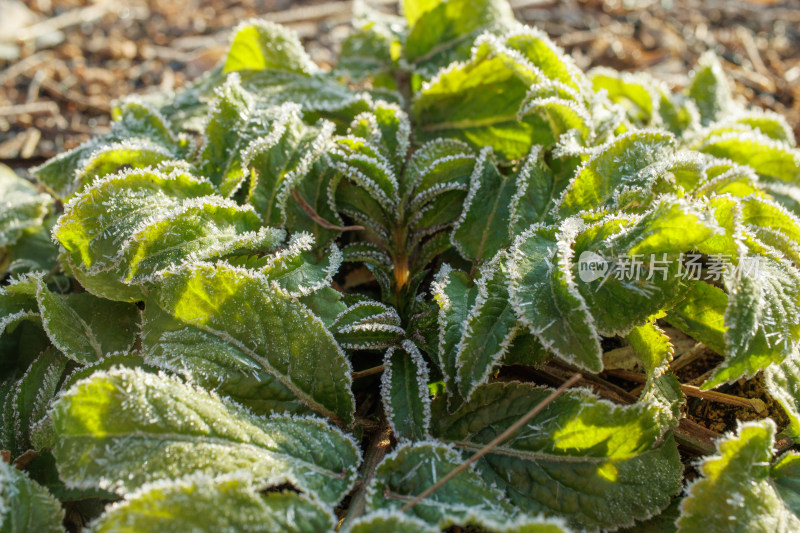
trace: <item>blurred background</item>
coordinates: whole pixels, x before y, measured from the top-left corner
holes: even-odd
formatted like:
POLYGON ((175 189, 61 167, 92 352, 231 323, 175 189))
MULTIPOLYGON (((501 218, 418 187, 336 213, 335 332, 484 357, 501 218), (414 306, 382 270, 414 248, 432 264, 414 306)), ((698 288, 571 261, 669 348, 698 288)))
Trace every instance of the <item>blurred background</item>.
MULTIPOLYGON (((301 37, 314 61, 327 68, 337 57, 339 43, 348 34, 352 7, 351 1, 311 0, 300 1, 280 0, 115 0, 0 0, 0 162, 19 168, 27 168, 108 130, 110 106, 115 99, 133 93, 175 89, 217 64, 225 52, 231 29, 242 20, 257 16, 290 26, 301 37)), ((800 0, 781 2, 773 0, 510 0, 518 19, 542 29, 571 54, 582 69, 603 65, 622 70, 646 70, 676 88, 686 84, 688 71, 704 50, 715 49, 732 80, 739 97, 784 114, 800 138, 800 0)), ((368 0, 388 11, 397 11, 395 0, 368 0)))

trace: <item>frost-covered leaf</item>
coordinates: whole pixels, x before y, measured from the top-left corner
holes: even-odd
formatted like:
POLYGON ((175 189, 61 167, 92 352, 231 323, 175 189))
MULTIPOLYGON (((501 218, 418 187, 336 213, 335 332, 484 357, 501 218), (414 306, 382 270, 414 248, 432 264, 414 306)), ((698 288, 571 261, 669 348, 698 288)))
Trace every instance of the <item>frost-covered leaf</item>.
POLYGON ((671 324, 693 338, 703 343, 710 348, 720 354, 725 354, 726 346, 724 335, 726 330, 724 313, 728 303, 728 298, 723 290, 707 283, 697 281, 690 283, 689 291, 681 302, 668 312, 666 320, 671 324))
POLYGON ((384 370, 381 380, 381 393, 385 414, 396 438, 400 440, 422 441, 429 437, 430 423, 430 401, 428 389, 429 374, 427 365, 418 348, 411 341, 405 340, 400 347, 393 347, 387 350, 384 360, 384 370))
POLYGON ((583 164, 558 201, 557 211, 561 217, 577 214, 582 211, 602 207, 612 200, 622 187, 645 186, 655 179, 653 164, 670 153, 674 145, 674 138, 670 133, 659 131, 637 131, 621 136, 607 145, 583 164))
MULTIPOLYGON (((677 522, 679 532, 684 533, 698 532, 709 533, 736 531, 788 532, 800 529, 800 520, 783 499, 783 492, 773 482, 772 477, 780 478, 782 474, 781 461, 771 470, 770 465, 776 425, 770 418, 760 422, 740 423, 735 434, 728 434, 718 441, 716 455, 706 458, 698 468, 702 477, 688 487, 687 494, 681 505, 681 515, 677 522)), ((791 458, 793 452, 783 458, 791 458)))
POLYGON ((100 146, 94 153, 92 153, 76 173, 74 189, 73 193, 77 193, 98 179, 124 168, 132 168, 139 169, 147 167, 155 167, 162 163, 171 161, 175 156, 168 148, 149 140, 137 140, 129 141, 128 140, 100 146))
POLYGON ((130 493, 146 483, 196 473, 215 475, 246 471, 252 474, 255 483, 266 486, 289 483, 327 503, 336 503, 351 489, 360 455, 355 443, 338 430, 318 419, 277 415, 266 418, 252 415, 237 405, 172 378, 132 369, 120 368, 94 374, 91 378, 79 382, 59 398, 52 411, 56 440, 53 450, 61 477, 69 486, 84 487, 95 486, 123 494, 130 493))
POLYGON ((497 42, 484 39, 476 42, 471 59, 464 63, 456 63, 440 72, 431 81, 424 84, 413 103, 412 113, 419 128, 419 136, 424 140, 442 136, 459 138, 476 147, 491 146, 502 159, 511 160, 527 155, 532 144, 551 144, 554 140, 545 121, 537 115, 529 115, 518 121, 517 113, 532 81, 536 78, 535 67, 524 64, 517 65, 507 54, 496 50, 497 42), (498 98, 496 94, 503 94, 503 98, 498 98))
MULTIPOLYGON (((254 140, 247 148, 243 156, 245 166, 253 170, 256 175, 251 175, 248 200, 268 224, 278 226, 286 222, 287 212, 287 203, 294 203, 290 198, 292 189, 296 187, 312 168, 320 171, 320 167, 312 166, 326 147, 333 131, 333 124, 325 121, 320 128, 308 127, 302 122, 299 107, 293 104, 285 104, 280 110, 267 135, 254 140)), ((329 181, 317 185, 317 204, 321 203, 324 189, 319 188, 325 185, 329 185, 329 181)))
POLYGON ((24 230, 41 226, 52 202, 48 195, 39 193, 31 183, 18 176, 7 166, 0 164, 0 225, 0 249, 18 241, 23 234, 24 230))
MULTIPOLYGON (((345 225, 338 213, 330 206, 328 193, 336 172, 330 163, 329 159, 323 156, 315 161, 304 175, 297 173, 298 178, 293 184, 297 195, 320 217, 335 226, 345 225)), ((324 248, 340 234, 338 230, 323 226, 311 217, 298 201, 287 201, 285 212, 285 226, 290 233, 304 232, 313 236, 316 247, 320 249, 324 248)))
POLYGON ((0 286, 0 334, 9 333, 23 320, 40 320, 38 305, 36 299, 37 278, 26 276, 10 280, 12 281, 8 285, 0 286))
POLYGON ((606 336, 625 334, 634 326, 643 324, 648 316, 676 304, 686 290, 681 254, 690 252, 720 230, 711 213, 702 206, 675 197, 663 196, 660 201, 641 217, 620 217, 610 216, 586 228, 577 228, 579 232, 572 245, 575 260, 572 267, 578 288, 594 318, 599 333, 606 336), (587 269, 593 264, 604 268, 591 273, 587 269))
POLYGON ((438 341, 437 350, 439 367, 443 375, 449 400, 454 405, 459 405, 462 400, 456 381, 458 347, 463 335, 464 325, 475 302, 478 294, 478 288, 471 285, 469 277, 463 272, 451 269, 448 264, 444 264, 438 273, 432 286, 434 298, 439 307, 438 318, 438 341))
POLYGON ((370 300, 363 300, 353 304, 337 316, 329 328, 340 345, 347 349, 353 349, 368 350, 381 349, 399 342, 404 337, 404 331, 401 325, 401 320, 396 310, 379 302, 370 300))
POLYGON ((172 125, 158 110, 136 99, 127 99, 112 110, 112 118, 111 131, 107 134, 53 157, 42 165, 31 169, 32 173, 57 197, 63 200, 71 197, 82 184, 80 173, 83 166, 91 163, 92 157, 109 145, 126 141, 135 144, 152 142, 178 156, 183 154, 187 148, 185 139, 177 138, 172 131, 172 125))
MULTIPOLYGON (((335 69, 338 75, 357 81, 369 79, 380 82, 389 81, 390 77, 390 72, 399 56, 400 43, 392 28, 369 20, 361 27, 356 28, 354 32, 347 36, 341 44, 341 49, 335 69)), ((357 16, 356 7, 354 5, 354 15, 357 16)))
POLYGON ((407 514, 400 511, 387 511, 379 510, 354 520, 351 524, 346 524, 342 530, 343 533, 439 533, 441 528, 432 526, 421 519, 407 514))
POLYGON ((780 403, 789 418, 789 425, 783 432, 796 439, 800 436, 800 358, 798 352, 794 352, 778 363, 769 365, 763 372, 763 385, 771 397, 780 403))
POLYGON ((12 391, 6 398, 3 417, 4 424, 9 425, 13 434, 9 443, 13 459, 31 447, 32 427, 45 417, 50 406, 50 402, 58 390, 58 386, 67 364, 67 359, 52 348, 46 350, 34 360, 23 376, 15 383, 12 391))
POLYGON ((623 106, 630 120, 641 125, 647 125, 656 117, 661 118, 658 114, 660 101, 659 96, 655 88, 655 80, 644 74, 634 74, 627 72, 619 72, 606 68, 598 68, 589 73, 594 91, 604 90, 612 101, 623 106))
POLYGON ((257 71, 270 69, 291 71, 302 73, 314 73, 318 68, 308 55, 294 32, 283 26, 266 21, 254 19, 240 24, 234 31, 234 35, 223 68, 223 72, 250 71, 257 71))
POLYGON ((113 175, 97 182, 71 201, 54 229, 54 235, 68 252, 76 270, 87 275, 83 277, 76 273, 82 283, 90 291, 107 298, 124 300, 129 298, 124 285, 143 282, 160 270, 187 260, 205 259, 249 251, 269 251, 283 238, 283 232, 262 226, 258 216, 250 206, 242 206, 213 194, 213 187, 208 181, 179 171, 164 175, 150 169, 113 175))
POLYGON ((784 116, 773 111, 765 110, 756 109, 749 110, 737 116, 733 121, 738 124, 743 124, 755 129, 767 136, 778 141, 783 141, 792 146, 796 146, 796 142, 793 130, 784 116))
POLYGON ((134 304, 105 300, 88 293, 70 294, 61 295, 50 291, 40 277, 37 281, 36 296, 44 328, 53 343, 64 355, 81 364, 98 361, 108 354, 114 352, 125 352, 132 348, 135 340, 139 321, 139 312, 134 304))
POLYGON ((517 173, 516 180, 516 189, 509 206, 509 234, 512 238, 525 230, 533 224, 545 221, 548 214, 552 209, 563 188, 566 184, 564 180, 560 180, 544 160, 545 152, 538 146, 534 146, 517 173))
POLYGON ((253 117, 255 104, 253 96, 241 87, 240 78, 235 75, 229 76, 225 84, 216 91, 215 98, 211 101, 208 121, 205 127, 203 146, 197 163, 202 174, 218 187, 222 195, 227 197, 236 191, 248 174, 243 152, 253 133, 260 133, 255 123, 250 122, 253 117))
POLYGON ((270 255, 265 256, 258 261, 259 266, 242 265, 257 270, 269 280, 274 282, 281 288, 293 296, 298 297, 312 293, 330 285, 333 277, 340 267, 342 260, 342 254, 336 245, 332 245, 329 251, 320 261, 316 261, 309 252, 314 244, 309 234, 294 234, 285 247, 270 255))
MULTIPOLYGON (((355 91, 336 80, 331 73, 319 72, 311 75, 291 71, 263 70, 261 71, 239 71, 244 88, 258 95, 259 102, 264 105, 277 106, 288 103, 294 103, 300 106, 304 112, 316 113, 345 124, 355 115, 368 109, 373 99, 369 93, 355 91)), ((393 94, 384 92, 380 95, 384 99, 391 98, 393 94)))
POLYGON ((159 308, 156 302, 147 302, 143 315, 142 336, 142 350, 145 361, 150 365, 185 376, 204 388, 230 398, 259 414, 283 413, 308 414, 312 412, 310 408, 276 377, 266 371, 243 350, 232 343, 221 340, 213 334, 175 319, 159 308))
POLYGON ((64 514, 60 504, 47 490, 30 479, 29 476, 6 462, 0 460, 0 533, 26 533, 30 532, 45 533, 62 533, 64 529, 62 524, 64 514))
POLYGON ((451 242, 465 259, 479 262, 492 257, 499 250, 508 245, 509 206, 515 190, 515 179, 501 174, 492 160, 491 149, 483 149, 476 162, 470 182, 469 189, 460 218, 456 221, 451 234, 451 242))
MULTIPOLYGON (((574 526, 586 530, 608 529, 631 524, 661 511, 680 489, 683 470, 675 442, 670 435, 664 436, 658 420, 661 415, 659 407, 642 403, 629 406, 617 406, 596 398, 584 391, 569 391, 553 401, 514 435, 494 448, 476 463, 476 470, 490 483, 503 490, 514 505, 526 513, 562 516, 574 526)), ((511 382, 483 385, 476 390, 471 400, 449 415, 441 398, 432 403, 433 435, 471 454, 477 451, 543 400, 552 390, 524 384, 511 382)))
POLYGON ((320 319, 299 301, 258 273, 235 267, 200 263, 165 273, 154 294, 158 305, 177 320, 205 332, 219 350, 247 355, 242 362, 271 375, 303 403, 317 413, 348 425, 352 420, 354 408, 349 363, 341 349, 320 319))
POLYGON ((699 111, 702 123, 705 127, 718 118, 722 118, 723 114, 730 111, 733 104, 731 90, 727 79, 718 59, 714 53, 709 51, 702 55, 696 67, 690 75, 691 81, 687 91, 688 95, 695 103, 699 111))
POLYGON ((333 530, 335 523, 334 517, 330 511, 309 497, 286 491, 278 492, 259 493, 258 487, 245 477, 239 478, 234 476, 215 478, 196 476, 180 480, 148 484, 112 506, 92 524, 91 531, 95 533, 182 532, 200 532, 209 531, 233 533, 263 531, 281 531, 289 533, 314 533, 333 530))
MULTIPOLYGON (((460 465, 464 460, 460 453, 450 446, 430 441, 402 444, 384 459, 377 469, 367 489, 367 511, 398 509, 460 465)), ((408 511, 408 515, 417 517, 432 525, 443 527, 476 513, 486 513, 500 518, 510 516, 513 509, 500 491, 486 483, 476 471, 467 468, 408 511)))
POLYGON ((49 272, 55 267, 58 261, 58 248, 53 242, 51 236, 51 230, 56 217, 50 217, 45 220, 43 225, 25 230, 15 244, 7 246, 4 251, 0 251, 0 276, 8 275, 13 276, 18 276, 39 271, 49 272))
POLYGON ((747 259, 755 263, 754 271, 732 276, 727 280, 729 301, 725 314, 725 326, 726 359, 715 370, 711 377, 702 384, 703 388, 709 388, 744 377, 752 376, 772 363, 778 362, 797 349, 800 337, 800 273, 792 266, 775 258, 756 256, 747 259))
POLYGON ((512 519, 499 518, 494 515, 488 515, 484 512, 476 511, 462 518, 451 518, 443 522, 443 527, 435 527, 416 517, 396 510, 388 511, 383 510, 373 512, 356 520, 344 529, 343 533, 435 533, 443 530, 448 531, 453 528, 471 530, 475 528, 488 533, 565 533, 569 531, 562 521, 557 519, 538 517, 531 517, 521 514, 512 519))
POLYGON ((602 370, 600 339, 595 322, 578 287, 573 271, 573 251, 570 244, 582 227, 573 220, 559 231, 554 228, 534 226, 517 237, 509 253, 509 299, 521 322, 541 341, 545 348, 575 364, 595 372, 602 370))
POLYGON ((477 294, 467 316, 462 325, 462 334, 455 349, 456 369, 455 382, 461 396, 468 400, 477 387, 488 380, 495 367, 509 350, 509 346, 516 333, 517 316, 510 304, 508 293, 508 273, 505 263, 506 257, 505 253, 500 253, 484 268, 476 282, 477 294))
POLYGON ((752 167, 762 179, 782 183, 797 183, 800 178, 800 149, 791 146, 785 142, 777 141, 761 133, 755 132, 729 132, 711 136, 698 143, 694 148, 699 151, 718 157, 728 159, 740 164, 752 167))
POLYGON ((674 348, 667 334, 654 322, 648 322, 647 324, 633 328, 626 338, 640 362, 647 378, 639 398, 661 407, 663 411, 663 426, 668 427, 673 427, 677 425, 681 416, 680 407, 684 399, 680 388, 680 384, 674 376, 666 375, 674 352, 674 348))
POLYGON ((428 76, 434 74, 436 70, 458 60, 468 59, 473 39, 486 30, 497 32, 512 25, 514 20, 510 5, 504 0, 450 0, 448 1, 432 1, 404 2, 404 13, 409 23, 409 30, 403 51, 405 57, 414 67, 418 71, 428 76))

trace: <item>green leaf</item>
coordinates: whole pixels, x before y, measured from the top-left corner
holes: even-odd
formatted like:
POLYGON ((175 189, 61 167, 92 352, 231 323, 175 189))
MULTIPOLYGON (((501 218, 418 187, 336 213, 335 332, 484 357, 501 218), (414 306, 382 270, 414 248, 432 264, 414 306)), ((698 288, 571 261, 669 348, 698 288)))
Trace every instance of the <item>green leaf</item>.
POLYGON ((148 167, 155 167, 162 163, 171 161, 175 156, 168 148, 149 140, 126 140, 120 142, 102 145, 94 152, 90 156, 76 173, 74 189, 73 194, 81 192, 85 187, 89 186, 97 180, 107 175, 115 173, 124 168, 142 169, 148 167))
MULTIPOLYGON (((313 211, 323 219, 334 225, 340 226, 344 224, 337 212, 330 206, 328 193, 336 172, 327 157, 323 156, 314 162, 304 175, 298 174, 299 178, 294 183, 294 188, 299 196, 313 211)), ((310 217, 297 201, 287 201, 285 208, 285 226, 290 233, 304 232, 312 235, 317 249, 323 249, 332 241, 340 235, 340 231, 324 227, 310 217)))
POLYGON ((430 422, 430 399, 428 389, 429 378, 427 365, 417 347, 411 341, 405 340, 400 347, 393 347, 386 351, 384 362, 384 370, 381 380, 381 395, 385 414, 395 436, 399 440, 421 441, 429 437, 430 422))
POLYGON ((572 267, 578 288, 595 320, 598 332, 604 336, 624 335, 634 326, 643 324, 650 315, 673 306, 681 299, 686 290, 683 280, 681 254, 693 250, 719 230, 710 212, 699 205, 671 196, 665 196, 642 217, 609 216, 586 228, 581 228, 572 247, 577 260, 572 267), (597 271, 597 278, 585 269, 592 262, 603 262, 606 272, 597 271))
POLYGON ((443 70, 429 82, 425 83, 413 102, 412 114, 419 129, 417 134, 421 140, 429 140, 435 137, 455 137, 463 140, 475 147, 491 146, 501 159, 511 160, 526 156, 533 144, 550 145, 554 140, 544 120, 536 115, 529 115, 518 121, 517 113, 531 83, 537 76, 532 65, 517 65, 509 54, 498 48, 499 44, 492 40, 482 39, 476 43, 470 60, 443 70), (503 98, 498 98, 496 94, 503 94, 503 98))
POLYGON ((617 72, 611 69, 601 67, 594 70, 589 74, 594 92, 604 90, 612 102, 622 105, 625 109, 629 119, 640 125, 650 124, 656 117, 661 118, 657 113, 659 106, 659 95, 655 89, 656 81, 644 73, 617 72))
POLYGON ((139 312, 135 305, 127 303, 108 301, 87 293, 59 295, 50 291, 40 277, 37 281, 37 291, 36 296, 44 328, 54 345, 65 355, 80 364, 85 364, 98 361, 108 354, 114 352, 128 352, 133 346, 139 326, 139 312))
POLYGON ((32 363, 25 373, 15 384, 12 392, 6 399, 4 422, 12 424, 13 435, 12 458, 16 457, 31 447, 32 429, 37 424, 46 416, 52 400, 58 390, 58 386, 67 364, 67 359, 53 349, 47 349, 32 363), (6 418, 10 414, 10 419, 6 418))
POLYGON ((315 292, 330 285, 342 262, 342 253, 335 244, 331 246, 328 253, 318 262, 308 253, 314 244, 310 235, 301 233, 295 235, 290 239, 285 248, 279 250, 274 254, 265 256, 259 261, 265 263, 255 268, 268 279, 292 296, 299 297, 315 292))
POLYGON ((515 190, 515 179, 501 174, 491 159, 491 147, 480 151, 470 182, 469 189, 460 218, 455 222, 450 240, 453 245, 465 259, 479 262, 491 258, 502 248, 508 245, 509 235, 508 230, 510 214, 509 205, 515 190), (482 200, 488 195, 490 201, 482 200))
POLYGON ((476 281, 477 294, 462 327, 462 335, 456 347, 456 371, 455 380, 460 394, 467 400, 478 386, 488 381, 494 369, 508 351, 511 342, 516 333, 517 317, 509 301, 508 290, 508 273, 505 265, 506 255, 500 252, 481 272, 481 276, 476 281))
POLYGON ((711 136, 694 145, 695 150, 752 167, 761 178, 767 181, 794 184, 800 180, 800 150, 792 147, 785 142, 777 141, 761 133, 753 132, 746 133, 736 132, 729 132, 711 136))
MULTIPOLYGON (((304 73, 276 70, 265 70, 261 71, 240 71, 242 87, 258 95, 259 104, 277 106, 288 103, 300 105, 304 112, 317 113, 343 124, 347 124, 352 117, 369 108, 373 97, 368 93, 355 91, 338 81, 329 73, 321 72, 310 75, 304 73)), ((383 93, 382 98, 391 98, 391 94, 383 93)))
POLYGON ((0 461, 0 533, 25 533, 34 531, 40 533, 61 533, 65 530, 61 524, 64 516, 60 503, 45 489, 30 479, 26 474, 4 461, 0 461))
MULTIPOLYGON (((306 126, 302 121, 300 109, 296 104, 285 104, 276 111, 276 117, 265 136, 254 139, 247 147, 242 155, 243 166, 256 172, 250 178, 248 200, 268 225, 281 226, 287 221, 287 204, 294 201, 289 199, 293 188, 297 187, 312 168, 320 172, 320 167, 314 164, 326 148, 334 128, 332 123, 323 121, 318 128, 306 126)), ((317 206, 323 203, 323 194, 328 190, 322 187, 330 183, 330 178, 315 186, 317 191, 311 199, 317 206)), ((329 164, 325 160, 323 168, 329 164)))
MULTIPOLYGON (((367 489, 367 511, 398 509, 464 462, 461 454, 451 447, 441 443, 431 442, 402 444, 384 459, 378 467, 367 489)), ((500 491, 489 485, 472 469, 466 469, 409 510, 406 514, 419 518, 432 525, 443 527, 478 513, 485 513, 499 517, 509 516, 512 509, 500 491)))
POLYGON ((337 139, 330 155, 336 169, 345 177, 368 194, 371 199, 378 204, 385 214, 395 213, 398 198, 398 178, 394 167, 388 155, 375 143, 360 137, 348 136, 337 139))
MULTIPOLYGON (((521 514, 512 519, 504 519, 478 511, 461 518, 449 517, 441 523, 447 532, 452 529, 465 529, 469 531, 477 528, 488 533, 566 533, 568 530, 562 521, 557 519, 538 517, 534 518, 521 514)), ((396 510, 378 510, 358 519, 344 529, 343 533, 434 533, 442 531, 442 527, 434 527, 420 519, 396 510)))
POLYGON ((349 362, 323 323, 302 304, 264 276, 254 272, 221 264, 217 266, 200 263, 165 273, 154 294, 159 306, 178 320, 201 330, 213 338, 218 349, 224 349, 229 345, 246 355, 245 362, 271 375, 313 411, 341 423, 348 424, 352 421, 354 409, 349 362))
POLYGON ((439 533, 442 529, 430 525, 424 521, 414 516, 410 516, 400 511, 391 511, 379 510, 354 520, 349 524, 345 524, 342 530, 343 533, 439 533))
MULTIPOLYGON (((515 506, 525 513, 562 516, 578 529, 609 529, 632 524, 634 519, 644 519, 662 510, 680 489, 683 469, 672 435, 662 436, 659 407, 646 404, 617 406, 598 399, 584 391, 569 391, 552 402, 514 435, 494 448, 476 463, 476 470, 490 483, 503 490, 515 506)), ((452 414, 448 414, 443 401, 439 398, 432 403, 433 435, 472 455, 547 397, 552 390, 519 383, 509 382, 484 385, 476 390, 471 400, 452 414)))
POLYGON ((674 348, 668 335, 653 322, 649 322, 645 325, 633 328, 626 338, 641 362, 646 376, 646 381, 640 395, 641 399, 646 402, 650 402, 661 407, 663 411, 663 427, 673 427, 677 426, 681 417, 680 408, 684 401, 683 395, 680 388, 680 384, 674 376, 666 375, 674 353, 674 348))
POLYGON ((338 430, 317 419, 279 415, 266 418, 253 415, 237 405, 174 379, 133 369, 120 368, 96 373, 89 379, 81 381, 59 397, 52 410, 56 440, 53 450, 59 469, 59 475, 70 487, 99 487, 125 495, 147 483, 197 473, 216 475, 248 471, 259 486, 274 486, 289 483, 327 503, 337 503, 352 487, 360 455, 355 443, 338 430))
POLYGON ((305 51, 295 33, 287 28, 264 20, 252 20, 242 24, 234 30, 234 36, 223 67, 225 73, 240 71, 259 71, 269 69, 283 70, 308 74, 315 72, 318 68, 305 51))
POLYGON ((158 307, 155 301, 147 301, 143 316, 142 335, 142 352, 145 361, 150 365, 185 376, 202 387, 232 399, 260 415, 278 413, 311 414, 311 410, 278 378, 266 371, 243 350, 232 343, 221 340, 214 335, 199 328, 174 319, 158 307))
POLYGON ((730 276, 726 282, 729 301, 725 314, 726 359, 717 367, 711 377, 701 387, 707 389, 744 377, 752 376, 772 363, 780 361, 797 349, 800 338, 800 275, 794 267, 779 259, 759 256, 747 259, 755 264, 753 272, 743 272, 739 275, 730 276))
POLYGON ((286 491, 260 494, 257 487, 245 478, 230 477, 212 478, 195 476, 180 480, 147 485, 109 508, 92 526, 93 533, 119 533, 193 531, 237 532, 246 531, 283 531, 289 533, 314 533, 333 530, 335 523, 334 517, 330 511, 306 496, 286 491))
MULTIPOLYGON (((344 39, 335 69, 337 75, 356 81, 371 79, 374 87, 376 79, 381 81, 388 77, 395 62, 394 52, 400 45, 393 34, 390 28, 386 28, 375 22, 368 22, 361 27, 357 28, 344 39)), ((354 5, 354 19, 356 14, 354 5)))
POLYGON ((731 90, 724 72, 715 54, 709 51, 701 56, 696 67, 690 75, 691 81, 687 91, 689 96, 695 103, 699 111, 702 125, 707 126, 713 121, 723 117, 725 113, 729 113, 733 105, 731 90))
POLYGON ((91 161, 94 155, 110 144, 128 141, 136 145, 149 141, 164 148, 177 156, 188 151, 187 140, 174 136, 170 122, 161 113, 149 105, 134 99, 128 99, 113 109, 111 129, 109 133, 56 156, 30 171, 58 198, 64 200, 72 196, 81 185, 79 175, 83 166, 91 161))
POLYGON ((0 248, 16 243, 23 235, 24 230, 41 226, 52 202, 49 196, 39 193, 33 185, 17 175, 7 166, 0 164, 0 197, 2 201, 0 205, 0 248))
POLYGON ((516 174, 516 190, 510 202, 509 209, 509 234, 512 238, 525 230, 533 224, 544 221, 552 209, 556 200, 566 184, 557 178, 555 174, 544 160, 545 152, 538 146, 534 146, 516 174))
POLYGON ((770 469, 776 424, 770 419, 758 422, 740 423, 735 434, 728 434, 716 443, 717 455, 706 458, 699 468, 701 478, 688 487, 687 496, 681 505, 681 515, 677 522, 679 533, 699 532, 710 533, 733 531, 793 531, 800 528, 800 521, 782 499, 782 493, 770 479, 771 475, 790 474, 778 464, 774 474, 770 469))
POLYGON ((763 378, 763 386, 772 398, 776 400, 783 408, 789 419, 789 426, 783 431, 796 440, 800 435, 800 363, 797 352, 793 352, 780 362, 768 366, 764 369, 763 378))
POLYGON ((69 202, 54 231, 54 235, 70 254, 76 276, 87 289, 103 297, 122 300, 143 298, 137 294, 131 297, 125 285, 149 281, 156 272, 187 260, 207 259, 229 254, 271 250, 283 237, 283 231, 262 227, 258 216, 250 206, 242 206, 213 194, 210 182, 178 171, 164 175, 148 169, 110 176, 99 181, 69 202))
POLYGON ((202 151, 199 155, 198 166, 202 174, 218 187, 223 196, 228 197, 234 193, 248 174, 248 168, 243 160, 243 150, 252 137, 254 126, 251 121, 255 105, 254 97, 242 88, 239 76, 229 76, 224 85, 215 91, 215 97, 210 103, 211 110, 205 127, 202 151))
POLYGON ((364 300, 353 304, 336 316, 329 328, 338 342, 343 348, 353 350, 369 350, 382 349, 397 343, 404 337, 404 331, 401 325, 402 321, 396 310, 379 302, 370 300, 364 300))
POLYGON ((33 275, 11 279, 8 285, 0 286, 0 336, 4 333, 11 333, 22 320, 40 320, 40 315, 36 298, 37 282, 33 275))
POLYGON ((456 383, 458 346, 462 338, 464 325, 475 302, 478 295, 478 288, 471 285, 469 277, 463 272, 451 269, 448 264, 443 264, 436 276, 432 288, 434 298, 439 307, 438 320, 438 365, 443 375, 449 400, 454 406, 459 404, 462 400, 458 387, 456 383))
POLYGON ((6 247, 5 251, 6 255, 3 259, 3 252, 0 250, 0 275, 18 276, 38 271, 50 272, 58 262, 58 249, 54 244, 51 237, 51 230, 56 217, 50 217, 45 220, 43 225, 25 230, 15 244, 6 247))
POLYGON ((417 71, 429 76, 435 73, 437 69, 459 60, 468 59, 473 40, 480 34, 486 31, 497 32, 511 26, 514 22, 513 12, 506 0, 450 0, 446 1, 416 2, 405 2, 412 13, 405 13, 410 27, 403 51, 405 57, 417 71))
POLYGON ((770 470, 770 475, 777 490, 789 510, 796 515, 800 512, 800 486, 798 482, 800 479, 800 455, 796 451, 790 450, 777 459, 773 464, 770 470))
POLYGON ((594 318, 590 312, 574 278, 571 242, 583 228, 576 220, 571 220, 558 231, 552 227, 533 226, 517 237, 509 253, 509 300, 521 322, 541 341, 545 348, 572 363, 597 373, 602 369, 600 340, 594 318))
POLYGON ((644 130, 622 135, 605 146, 582 165, 558 201, 556 207, 561 218, 581 212, 605 206, 613 200, 621 187, 637 185, 644 186, 652 182, 658 175, 656 164, 671 152, 675 142, 673 136, 666 132, 644 130))
POLYGON ((792 146, 796 146, 796 142, 793 130, 783 115, 770 110, 752 109, 741 114, 735 118, 735 123, 739 124, 743 124, 757 130, 771 138, 778 141, 783 141, 792 146))

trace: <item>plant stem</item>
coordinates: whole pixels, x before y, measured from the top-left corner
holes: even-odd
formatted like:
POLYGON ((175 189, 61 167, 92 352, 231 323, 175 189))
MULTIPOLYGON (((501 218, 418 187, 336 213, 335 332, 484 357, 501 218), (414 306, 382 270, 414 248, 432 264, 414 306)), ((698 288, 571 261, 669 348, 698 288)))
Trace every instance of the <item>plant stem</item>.
POLYGON ((567 389, 576 383, 582 378, 581 374, 576 373, 546 398, 480 450, 463 463, 450 472, 407 504, 401 509, 403 512, 407 511, 444 485, 453 478, 479 459, 488 453, 495 447, 510 437, 524 425, 540 412, 567 389))
POLYGON ((362 469, 362 473, 357 490, 351 501, 349 509, 346 516, 337 526, 337 530, 346 523, 354 520, 363 514, 366 504, 366 490, 369 483, 375 473, 377 467, 386 455, 391 445, 391 429, 385 420, 382 427, 373 437, 366 452, 362 469))
MULTIPOLYGON (((306 215, 319 225, 325 228, 343 232, 346 231, 361 231, 365 229, 363 226, 359 225, 343 226, 339 226, 331 223, 319 215, 302 197, 296 188, 291 191, 292 196, 306 215)), ((251 172, 255 172, 254 168, 251 172)))
MULTIPOLYGON (((706 391, 692 385, 680 384, 681 391, 687 396, 694 397, 708 400, 735 406, 744 407, 753 409, 758 413, 766 412, 766 406, 763 401, 757 398, 745 398, 715 391, 706 391)), ((646 383, 646 377, 641 373, 622 370, 607 370, 606 373, 619 378, 640 383, 646 383)))
POLYGON ((354 380, 370 376, 376 374, 378 374, 384 371, 384 365, 378 365, 378 366, 370 368, 360 371, 352 372, 351 376, 353 380, 354 380))

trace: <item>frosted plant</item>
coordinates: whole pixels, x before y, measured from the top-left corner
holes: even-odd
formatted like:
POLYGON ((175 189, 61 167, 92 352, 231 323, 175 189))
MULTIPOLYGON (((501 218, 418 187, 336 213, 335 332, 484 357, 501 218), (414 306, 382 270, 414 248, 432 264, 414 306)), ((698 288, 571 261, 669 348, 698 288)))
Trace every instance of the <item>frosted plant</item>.
POLYGON ((799 518, 797 452, 774 453, 800 437, 800 149, 783 117, 737 103, 716 57, 703 55, 684 90, 676 92, 644 73, 583 72, 544 33, 516 22, 506 0, 405 0, 397 17, 356 2, 353 33, 342 43, 340 62, 329 72, 315 65, 291 30, 264 21, 246 21, 234 30, 228 55, 215 69, 177 93, 125 99, 114 106, 110 131, 33 169, 36 185, 0 167, 0 450, 0 532, 57 531, 86 524, 93 531, 260 531, 433 532, 455 527, 495 533, 675 529, 682 531, 797 530, 799 518), (741 424, 696 465, 699 478, 686 482, 684 461, 691 444, 682 430, 686 388, 671 371, 678 331, 721 356, 698 385, 703 391, 757 378, 787 416, 780 435, 771 420, 741 424), (558 393, 526 378, 548 363, 596 375, 609 368, 609 346, 622 346, 642 386, 611 401, 584 387, 558 393), (495 444, 526 413, 532 418, 495 444))

